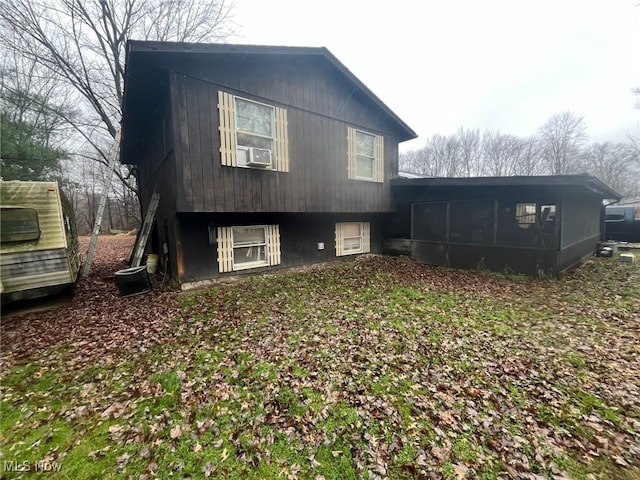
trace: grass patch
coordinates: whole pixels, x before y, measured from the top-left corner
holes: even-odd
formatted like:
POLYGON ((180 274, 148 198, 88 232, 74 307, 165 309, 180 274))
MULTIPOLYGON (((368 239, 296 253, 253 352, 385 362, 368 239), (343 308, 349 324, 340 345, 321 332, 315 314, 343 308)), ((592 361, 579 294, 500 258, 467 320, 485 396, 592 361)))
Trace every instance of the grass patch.
MULTIPOLYGON (((401 259, 374 257, 318 269, 253 277, 197 294, 179 295, 179 314, 169 332, 137 327, 135 340, 118 338, 119 351, 107 357, 93 356, 73 344, 53 345, 24 360, 11 362, 2 370, 2 459, 57 462, 62 465, 61 478, 366 478, 372 475, 393 478, 458 478, 462 475, 488 479, 528 473, 540 475, 564 474, 577 478, 623 478, 639 466, 630 446, 635 440, 632 419, 639 419, 637 329, 632 318, 640 309, 639 267, 597 260, 561 280, 534 280, 485 272, 470 272, 420 266, 401 259), (148 335, 156 339, 149 347, 137 347, 148 335), (603 284, 616 295, 601 296, 603 284)), ((115 341, 107 331, 103 343, 115 341)), ((3 478, 19 473, 2 471, 3 478)))

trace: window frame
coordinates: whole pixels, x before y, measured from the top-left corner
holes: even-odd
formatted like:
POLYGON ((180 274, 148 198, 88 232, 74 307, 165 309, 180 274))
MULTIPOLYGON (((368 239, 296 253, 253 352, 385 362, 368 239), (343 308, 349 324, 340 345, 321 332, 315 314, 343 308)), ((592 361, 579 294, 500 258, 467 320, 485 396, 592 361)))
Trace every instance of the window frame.
POLYGON ((374 183, 385 183, 385 138, 383 134, 365 130, 349 125, 347 125, 347 180, 362 181, 374 183), (373 156, 367 153, 358 155, 357 150, 358 135, 365 135, 374 137, 373 156), (371 176, 358 175, 357 163, 359 159, 370 159, 372 170, 371 176))
POLYGON ((265 103, 239 96, 233 95, 233 125, 235 136, 236 162, 236 167, 260 169, 263 170, 276 170, 275 162, 277 135, 276 107, 265 103), (268 136, 239 129, 238 124, 238 101, 242 101, 266 107, 270 109, 270 124, 271 136, 268 136), (268 149, 271 153, 271 166, 257 166, 248 164, 248 153, 250 148, 260 148, 258 147, 251 147, 239 144, 239 132, 250 136, 270 140, 272 148, 268 149), (245 159, 245 163, 241 163, 239 152, 243 152, 245 159))
POLYGON ((28 242, 38 241, 41 237, 42 233, 39 227, 39 218, 37 209, 26 207, 3 207, 0 212, 0 243, 3 244, 9 243, 28 242), (27 232, 11 232, 7 225, 4 225, 4 221, 6 212, 18 212, 20 211, 26 211, 33 212, 33 219, 29 219, 26 221, 35 221, 35 229, 32 229, 27 232))
POLYGON ((239 226, 231 226, 231 241, 232 263, 232 270, 235 271, 270 266, 269 253, 269 233, 267 225, 243 225, 239 226), (255 242, 250 244, 236 245, 235 234, 236 236, 236 230, 257 230, 262 229, 264 236, 264 242, 255 242), (247 247, 251 248, 256 247, 264 249, 264 258, 262 261, 244 262, 236 262, 236 249, 247 248, 247 247))
POLYGON ((342 222, 342 237, 341 239, 343 247, 343 255, 359 254, 364 252, 364 229, 363 222, 342 222), (345 227, 349 225, 357 225, 359 230, 359 236, 347 236, 345 231, 345 227), (353 249, 347 250, 345 247, 345 241, 354 239, 358 239, 359 247, 358 249, 353 249))
POLYGON ((519 228, 524 229, 528 229, 531 225, 535 225, 537 221, 537 202, 521 202, 516 204, 515 213, 519 228), (534 210, 531 213, 531 207, 534 210))
POLYGON ((377 182, 377 177, 379 156, 378 147, 378 135, 359 129, 354 129, 355 133, 354 138, 355 143, 353 152, 354 158, 354 178, 357 180, 377 182), (358 145, 357 138, 359 134, 368 136, 373 138, 373 156, 365 155, 358 152, 358 145), (372 162, 371 169, 371 175, 370 177, 358 175, 358 157, 365 157, 370 158, 372 162))
POLYGON ((349 221, 345 222, 337 222, 335 225, 336 239, 335 237, 336 247, 336 256, 339 257, 343 256, 370 253, 371 249, 371 227, 370 222, 362 221, 349 221), (347 236, 345 230, 347 225, 354 225, 357 224, 359 228, 359 236, 347 236), (354 239, 359 239, 359 249, 345 250, 345 240, 354 239))
MULTIPOLYGON (((280 236, 280 225, 276 224, 241 224, 237 225, 217 226, 209 225, 209 242, 213 240, 216 246, 219 273, 228 273, 256 268, 279 266, 282 261, 280 247, 281 247, 280 236), (234 263, 234 251, 233 228, 266 228, 265 242, 254 242, 260 244, 265 243, 265 257, 266 261, 254 262, 234 263), (216 239, 211 239, 214 234, 216 239)), ((240 244, 235 247, 240 248, 240 244)), ((249 245, 241 245, 244 247, 249 245)))

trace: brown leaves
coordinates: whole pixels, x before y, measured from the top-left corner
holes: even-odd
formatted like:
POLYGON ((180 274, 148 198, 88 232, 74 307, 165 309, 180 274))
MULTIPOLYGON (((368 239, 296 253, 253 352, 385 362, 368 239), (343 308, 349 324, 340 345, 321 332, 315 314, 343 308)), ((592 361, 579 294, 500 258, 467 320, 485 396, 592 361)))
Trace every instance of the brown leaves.
MULTIPOLYGON (((587 464, 596 457, 605 457, 623 467, 636 465, 640 454, 637 441, 640 386, 637 380, 640 327, 628 310, 634 304, 622 293, 616 301, 576 300, 580 281, 540 282, 417 265, 403 258, 369 257, 353 262, 217 286, 215 291, 191 297, 158 289, 147 295, 122 299, 108 278, 121 265, 105 258, 100 276, 81 281, 72 304, 52 312, 37 313, 28 320, 18 317, 3 333, 2 363, 12 367, 21 356, 31 359, 34 383, 54 376, 67 389, 64 408, 58 409, 55 390, 39 391, 20 421, 36 429, 59 417, 86 430, 104 421, 100 436, 107 446, 93 446, 87 461, 110 461, 115 470, 143 478, 189 477, 222 478, 231 472, 239 477, 261 471, 279 471, 283 478, 332 478, 340 468, 357 478, 473 478, 487 476, 534 478, 543 471, 562 478, 554 459, 569 456, 587 464), (10 345, 24 340, 24 352, 10 345)), ((2 399, 20 407, 25 392, 8 389, 2 399)))
POLYGON ((172 439, 176 439, 180 437, 182 433, 182 431, 180 425, 177 425, 171 429, 170 432, 170 438, 172 439))

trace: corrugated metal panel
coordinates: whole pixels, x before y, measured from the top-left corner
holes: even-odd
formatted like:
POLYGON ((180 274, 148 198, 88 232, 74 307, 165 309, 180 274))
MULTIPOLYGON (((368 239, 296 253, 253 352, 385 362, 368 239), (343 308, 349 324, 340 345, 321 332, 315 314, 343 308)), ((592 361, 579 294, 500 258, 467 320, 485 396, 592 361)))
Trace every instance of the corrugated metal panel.
POLYGON ((35 242, 4 243, 0 247, 0 253, 4 254, 13 252, 36 251, 62 248, 66 248, 66 241, 59 190, 56 182, 0 182, 0 206, 5 207, 11 206, 33 208, 38 212, 38 220, 41 237, 35 242))
POLYGON ((71 275, 66 252, 63 248, 57 250, 22 252, 3 254, 0 269, 3 289, 3 293, 7 293, 61 284, 71 283, 75 280, 71 275))
MULTIPOLYGON (((73 283, 76 278, 79 266, 78 245, 77 236, 70 237, 68 246, 65 230, 63 208, 61 194, 56 182, 0 182, 0 206, 30 208, 37 211, 40 236, 36 241, 7 242, 0 244, 0 275, 3 295, 73 283)), ((73 212, 68 210, 69 222, 75 223, 73 212)), ((75 233, 75 225, 71 229, 75 233)))

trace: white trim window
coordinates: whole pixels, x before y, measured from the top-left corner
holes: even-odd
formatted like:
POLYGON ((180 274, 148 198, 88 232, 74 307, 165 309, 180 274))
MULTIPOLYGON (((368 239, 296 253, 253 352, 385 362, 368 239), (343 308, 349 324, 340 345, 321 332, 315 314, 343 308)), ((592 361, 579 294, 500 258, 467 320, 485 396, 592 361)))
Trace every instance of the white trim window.
POLYGON ((348 179, 378 182, 384 182, 384 137, 350 127, 348 127, 348 179))
POLYGON ((289 172, 287 127, 288 123, 286 109, 229 94, 225 92, 219 91, 219 120, 221 163, 225 166, 266 169, 289 172))
POLYGON ((336 224, 336 256, 341 256, 355 254, 366 253, 370 252, 370 224, 367 222, 345 222, 336 224))
POLYGON ((249 226, 241 226, 219 227, 217 229, 219 272, 225 272, 236 271, 280 264, 280 241, 278 225, 253 225, 249 226))
POLYGON ((266 168, 272 168, 271 154, 274 150, 275 136, 275 118, 274 107, 235 96, 235 122, 237 166, 260 166, 266 168))

